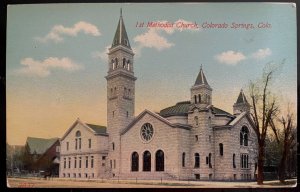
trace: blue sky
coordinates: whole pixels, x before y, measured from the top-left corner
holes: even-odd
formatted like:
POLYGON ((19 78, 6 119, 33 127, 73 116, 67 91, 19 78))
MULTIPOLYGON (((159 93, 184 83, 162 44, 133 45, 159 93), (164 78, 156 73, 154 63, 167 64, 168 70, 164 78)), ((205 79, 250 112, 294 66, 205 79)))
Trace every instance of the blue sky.
POLYGON ((283 103, 288 100, 296 104, 297 71, 296 48, 296 9, 293 4, 247 3, 217 3, 173 4, 166 3, 162 4, 76 4, 10 5, 7 11, 7 139, 10 144, 24 144, 27 136, 44 137, 61 137, 78 116, 83 122, 106 125, 106 81, 104 77, 107 73, 106 48, 111 45, 119 17, 121 6, 124 20, 131 45, 135 52, 134 67, 135 75, 138 79, 136 83, 136 115, 146 108, 153 111, 158 111, 163 108, 190 98, 190 88, 193 84, 202 65, 208 82, 213 89, 213 105, 230 112, 241 88, 246 89, 249 80, 254 80, 260 76, 266 63, 270 62, 279 63, 285 60, 276 77, 273 89, 279 96, 283 103), (137 22, 147 23, 151 21, 197 23, 200 28, 181 30, 175 27, 167 30, 160 28, 136 27, 137 22), (218 24, 227 23, 229 28, 202 28, 204 22, 218 24), (253 24, 254 28, 250 29, 240 28, 235 30, 230 27, 233 22, 239 24, 253 24), (260 22, 270 24, 272 28, 257 28, 260 22))

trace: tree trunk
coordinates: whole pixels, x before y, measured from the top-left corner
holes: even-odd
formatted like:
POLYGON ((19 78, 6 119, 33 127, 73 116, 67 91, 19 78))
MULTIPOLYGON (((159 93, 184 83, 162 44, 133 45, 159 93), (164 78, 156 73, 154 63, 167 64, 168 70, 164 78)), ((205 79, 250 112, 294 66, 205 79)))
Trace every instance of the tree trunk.
POLYGON ((264 144, 259 143, 259 147, 258 151, 259 149, 258 160, 258 167, 257 182, 258 185, 262 185, 264 180, 263 170, 264 162, 264 144))
POLYGON ((287 146, 284 146, 283 151, 282 157, 280 162, 279 169, 279 174, 278 172, 279 180, 282 183, 286 182, 285 181, 285 177, 286 161, 288 153, 288 151, 287 146))

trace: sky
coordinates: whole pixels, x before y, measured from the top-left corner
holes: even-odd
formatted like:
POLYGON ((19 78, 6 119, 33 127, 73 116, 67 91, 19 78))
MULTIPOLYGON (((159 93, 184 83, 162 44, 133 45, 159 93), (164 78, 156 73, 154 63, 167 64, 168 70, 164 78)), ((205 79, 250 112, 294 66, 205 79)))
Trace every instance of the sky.
POLYGON ((87 123, 102 125, 106 125, 106 76, 108 71, 107 50, 111 45, 122 8, 122 13, 131 46, 135 53, 134 62, 134 73, 137 78, 135 93, 136 103, 135 116, 145 109, 157 112, 164 108, 190 99, 190 90, 202 65, 206 78, 212 89, 212 105, 232 113, 232 106, 236 100, 241 89, 246 89, 250 81, 261 77, 262 71, 267 63, 282 63, 272 86, 283 105, 288 101, 297 104, 297 99, 296 16, 296 9, 293 4, 267 3, 205 3, 115 4, 51 4, 9 5, 7 11, 6 95, 7 99, 7 143, 15 145, 24 145, 28 136, 46 138, 61 137, 77 118, 87 123), (162 24, 158 27, 147 27, 148 22, 157 22, 162 24))

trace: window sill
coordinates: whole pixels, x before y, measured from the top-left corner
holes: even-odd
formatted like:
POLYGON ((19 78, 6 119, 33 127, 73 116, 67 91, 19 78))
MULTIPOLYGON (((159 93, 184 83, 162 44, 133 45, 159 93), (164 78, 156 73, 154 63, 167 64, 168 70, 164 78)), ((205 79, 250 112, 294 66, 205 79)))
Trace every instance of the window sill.
POLYGON ((114 97, 109 97, 109 100, 117 99, 117 96, 112 96, 114 97))
POLYGON ((127 96, 123 96, 124 99, 128 100, 132 100, 133 99, 127 96))

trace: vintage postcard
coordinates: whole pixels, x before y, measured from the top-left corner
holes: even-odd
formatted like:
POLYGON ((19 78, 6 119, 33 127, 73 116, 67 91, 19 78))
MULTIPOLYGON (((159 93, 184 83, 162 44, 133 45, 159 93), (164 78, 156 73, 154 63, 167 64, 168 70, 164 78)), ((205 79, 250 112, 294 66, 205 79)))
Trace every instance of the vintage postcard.
POLYGON ((7 188, 23 187, 102 188, 159 188, 164 187, 207 188, 232 188, 295 187, 297 178, 296 170, 297 98, 297 62, 296 3, 290 3, 126 3, 84 4, 16 4, 7 6, 6 98, 7 102, 6 147, 6 164, 7 188))

